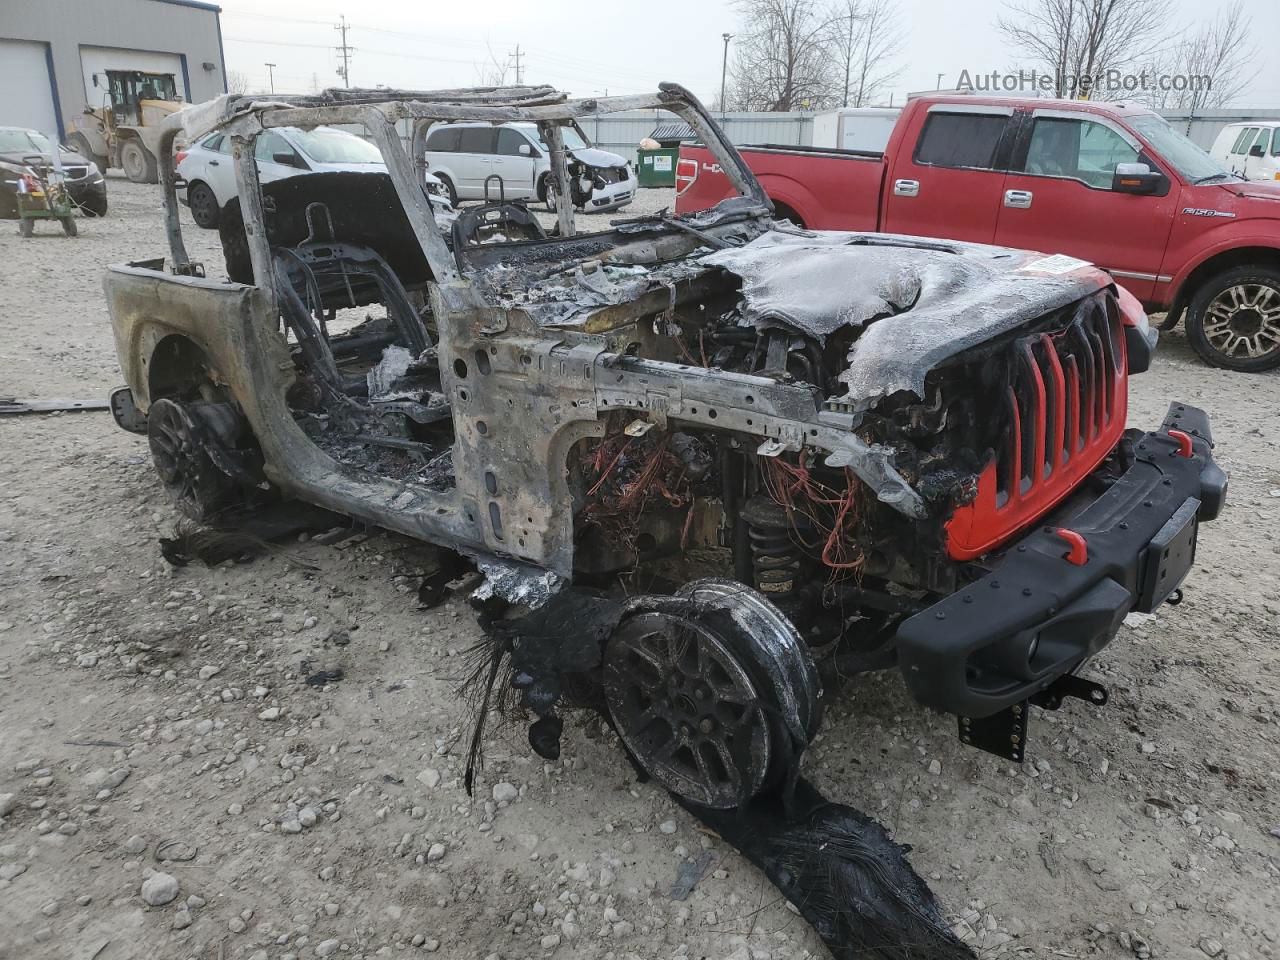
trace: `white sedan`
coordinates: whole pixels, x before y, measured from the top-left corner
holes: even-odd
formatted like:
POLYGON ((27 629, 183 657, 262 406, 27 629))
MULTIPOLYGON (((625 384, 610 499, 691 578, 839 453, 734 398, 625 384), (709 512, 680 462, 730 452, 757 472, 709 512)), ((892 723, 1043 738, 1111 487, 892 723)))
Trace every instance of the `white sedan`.
MULTIPOLYGON (((386 173, 387 169, 377 146, 347 131, 331 127, 318 127, 308 131, 295 128, 278 128, 264 132, 257 138, 255 150, 260 181, 264 183, 313 172, 351 172, 386 173)), ((177 175, 186 186, 181 192, 198 226, 216 229, 223 208, 237 193, 231 138, 218 132, 206 136, 177 155, 177 175)), ((448 204, 443 186, 432 175, 427 175, 427 187, 434 205, 448 204)))

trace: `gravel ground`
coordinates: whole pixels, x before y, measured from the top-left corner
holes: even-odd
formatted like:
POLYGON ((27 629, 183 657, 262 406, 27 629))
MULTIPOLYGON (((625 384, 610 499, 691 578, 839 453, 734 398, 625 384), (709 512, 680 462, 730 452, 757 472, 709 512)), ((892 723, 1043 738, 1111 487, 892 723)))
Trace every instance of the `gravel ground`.
MULTIPOLYGON (((0 958, 75 960, 418 957, 797 958, 826 955, 821 943, 752 867, 635 775, 599 724, 567 729, 561 762, 544 764, 528 751, 521 728, 491 727, 481 786, 471 801, 460 786, 467 721, 452 690, 478 630, 463 599, 423 613, 414 601, 423 548, 386 534, 327 547, 307 541, 243 567, 171 569, 156 548, 174 520, 141 438, 117 430, 106 413, 0 418, 0 958), (667 896, 679 865, 709 849, 715 866, 684 904, 667 896), (321 690, 301 682, 309 667, 342 668, 346 679, 321 690)), ((1034 719, 1029 760, 1021 768, 960 746, 951 720, 916 708, 895 675, 866 677, 830 713, 806 767, 826 794, 877 815, 904 842, 965 934, 988 956, 1258 958, 1280 953, 1280 765, 1276 635, 1280 626, 1280 376, 1231 374, 1201 365, 1178 330, 1165 336, 1153 370, 1133 380, 1132 424, 1155 426, 1172 397, 1208 407, 1233 490, 1225 517, 1205 529, 1184 604, 1134 621, 1089 669, 1113 694, 1104 710, 1078 703, 1034 719)), ((0 278, 4 292, 0 393, 32 398, 98 398, 120 381, 100 282, 104 265, 163 253, 158 190, 112 178, 110 217, 81 223, 82 237, 68 241, 46 227, 24 242, 12 223, 0 224, 0 278)), ((215 235, 191 228, 190 248, 220 273, 215 235)), ((669 203, 669 192, 642 192, 645 210, 669 203)))

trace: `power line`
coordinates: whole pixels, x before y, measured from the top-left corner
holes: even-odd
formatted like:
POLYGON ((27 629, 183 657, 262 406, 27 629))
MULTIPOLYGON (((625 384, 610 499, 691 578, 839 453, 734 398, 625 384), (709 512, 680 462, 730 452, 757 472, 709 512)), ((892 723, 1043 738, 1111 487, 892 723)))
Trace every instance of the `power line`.
POLYGON ((342 40, 341 46, 334 48, 339 51, 342 58, 343 64, 339 71, 344 81, 344 87, 350 87, 349 67, 350 57, 354 49, 347 44, 347 32, 349 28, 344 16, 340 14, 340 22, 333 28, 340 31, 342 40))
MULTIPOLYGON (((609 88, 622 93, 651 92, 655 79, 632 70, 619 70, 614 66, 560 54, 540 53, 539 58, 547 63, 539 73, 572 81, 573 86, 584 82, 594 87, 602 86, 601 75, 630 82, 606 84, 609 88)), ((476 64, 475 60, 405 53, 367 46, 360 48, 364 52, 397 58, 463 66, 476 64)), ((327 44, 228 36, 223 39, 230 43, 237 43, 310 49, 327 49, 343 54, 343 46, 334 47, 327 44)), ((351 22, 344 22, 348 29, 366 29, 393 35, 420 38, 425 42, 448 43, 435 38, 399 31, 365 27, 351 22)), ((521 83, 526 80, 528 51, 518 46, 519 59, 516 82, 521 83)), ((243 16, 306 23, 320 23, 303 19, 252 14, 239 14, 243 16)), ((338 68, 338 75, 343 76, 349 64, 350 55, 356 48, 346 45, 346 52, 343 65, 338 68)), ((479 43, 460 39, 458 43, 479 43)))
MULTIPOLYGON (((455 48, 461 45, 487 46, 486 41, 463 37, 451 37, 443 40, 439 34, 428 34, 370 25, 357 22, 348 22, 348 28, 413 39, 419 42, 455 48)), ((645 82, 652 82, 651 76, 634 69, 619 68, 617 64, 607 63, 559 53, 539 52, 538 58, 595 70, 607 71, 613 76, 625 76, 645 82)), ((305 18, 233 11, 227 10, 228 15, 306 24, 324 24, 326 21, 305 18)), ((290 43, 285 45, 308 46, 327 46, 323 44, 290 43)), ((424 57, 421 59, 437 59, 443 62, 473 62, 424 57)), ((269 43, 273 41, 256 40, 252 41, 226 37, 244 42, 269 43)), ((527 58, 530 51, 520 50, 520 58, 527 58)), ((368 52, 391 53, 383 50, 374 51, 370 48, 361 48, 368 52)), ((526 70, 525 65, 521 64, 520 71, 522 77, 526 70)), ((391 54, 399 56, 412 56, 405 54, 391 54)))
POLYGON ((225 41, 232 42, 285 47, 297 47, 323 49, 327 50, 334 49, 331 45, 322 43, 309 43, 294 41, 284 41, 244 38, 224 36, 225 41))

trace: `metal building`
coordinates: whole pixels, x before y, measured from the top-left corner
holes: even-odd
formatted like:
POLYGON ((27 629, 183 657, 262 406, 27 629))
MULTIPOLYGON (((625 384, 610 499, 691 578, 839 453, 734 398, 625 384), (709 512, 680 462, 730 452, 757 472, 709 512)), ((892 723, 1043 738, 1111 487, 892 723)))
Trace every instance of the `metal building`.
POLYGON ((108 101, 107 71, 139 71, 149 74, 172 75, 177 95, 190 103, 201 102, 227 91, 219 6, 196 0, 7 0, 0 3, 0 125, 31 127, 63 141, 71 122, 89 106, 100 108, 108 101))

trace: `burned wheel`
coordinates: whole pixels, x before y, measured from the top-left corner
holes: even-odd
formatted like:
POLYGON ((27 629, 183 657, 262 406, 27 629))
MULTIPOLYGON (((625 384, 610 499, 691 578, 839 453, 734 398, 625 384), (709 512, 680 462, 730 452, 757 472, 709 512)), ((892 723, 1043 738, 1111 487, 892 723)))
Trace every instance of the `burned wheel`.
POLYGON ((816 675, 801 640, 785 617, 755 591, 727 581, 702 581, 686 586, 676 597, 637 597, 604 648, 603 683, 609 712, 624 744, 641 767, 665 788, 694 803, 721 810, 738 806, 769 787, 817 729, 818 716, 816 675))
POLYGON ((160 399, 153 403, 148 413, 147 425, 148 441, 156 469, 162 483, 179 512, 198 522, 207 523, 215 519, 238 499, 238 488, 234 480, 216 466, 199 438, 199 431, 185 405, 171 399, 160 399))

